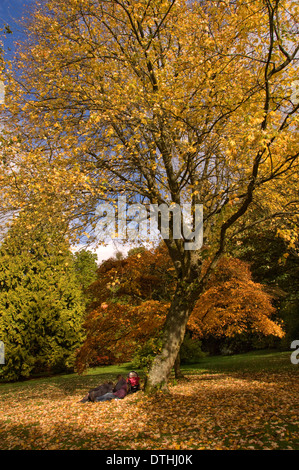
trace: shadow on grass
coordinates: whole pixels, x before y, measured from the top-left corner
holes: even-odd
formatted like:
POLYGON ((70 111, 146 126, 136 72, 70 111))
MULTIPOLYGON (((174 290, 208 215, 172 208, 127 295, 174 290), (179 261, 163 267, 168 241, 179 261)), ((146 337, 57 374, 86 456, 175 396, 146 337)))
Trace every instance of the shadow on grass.
POLYGON ((1 441, 0 448, 29 449, 78 449, 99 450, 146 449, 154 450, 169 449, 295 449, 298 444, 298 426, 293 409, 294 400, 298 395, 295 390, 291 393, 281 376, 277 376, 277 383, 270 384, 235 376, 228 376, 224 373, 218 374, 213 373, 194 376, 190 376, 171 387, 169 393, 159 393, 147 398, 142 391, 121 401, 113 402, 78 404, 73 397, 70 402, 62 399, 61 408, 65 407, 66 416, 57 406, 57 414, 51 414, 51 407, 40 415, 47 420, 39 422, 30 414, 31 406, 27 410, 29 423, 18 425, 14 422, 5 421, 5 435, 1 441))
POLYGON ((45 392, 50 388, 55 388, 60 391, 65 395, 73 396, 79 393, 86 394, 91 389, 102 383, 110 381, 116 382, 117 375, 121 374, 125 377, 132 368, 130 366, 130 362, 122 365, 97 367, 89 370, 85 374, 80 375, 72 373, 68 374, 60 374, 48 377, 32 378, 24 381, 9 383, 0 383, 0 395, 19 393, 21 389, 25 392, 29 392, 31 390, 34 395, 39 395, 43 389, 45 392))

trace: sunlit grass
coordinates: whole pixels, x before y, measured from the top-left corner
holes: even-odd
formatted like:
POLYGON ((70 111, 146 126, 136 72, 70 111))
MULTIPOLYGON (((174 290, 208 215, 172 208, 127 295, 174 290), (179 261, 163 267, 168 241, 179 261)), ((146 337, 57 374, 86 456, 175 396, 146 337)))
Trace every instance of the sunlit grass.
MULTIPOLYGON (((133 366, 129 363, 115 366, 93 368, 83 375, 69 374, 37 378, 27 381, 0 385, 0 449, 97 449, 102 450, 141 449, 221 449, 225 450, 248 449, 298 449, 299 418, 298 411, 299 395, 298 384, 299 366, 290 363, 290 353, 262 351, 233 356, 205 357, 197 364, 181 366, 185 379, 177 380, 171 375, 169 393, 148 397, 141 391, 122 400, 102 403, 80 403, 80 399, 94 386, 108 380, 115 381, 117 374, 127 375, 133 366)), ((143 372, 139 371, 143 379, 143 372)))

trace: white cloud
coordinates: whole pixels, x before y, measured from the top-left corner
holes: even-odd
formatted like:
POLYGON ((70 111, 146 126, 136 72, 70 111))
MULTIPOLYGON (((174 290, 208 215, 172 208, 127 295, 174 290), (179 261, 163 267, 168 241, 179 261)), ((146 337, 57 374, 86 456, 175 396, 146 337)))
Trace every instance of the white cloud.
MULTIPOLYGON (((98 262, 99 264, 108 259, 116 256, 117 252, 121 252, 125 258, 129 250, 136 247, 141 246, 140 244, 118 243, 114 241, 109 244, 96 247, 97 248, 85 244, 81 244, 71 247, 73 252, 80 251, 81 249, 85 249, 92 252, 97 254, 98 262)), ((144 243, 141 245, 148 249, 149 249, 156 245, 156 243, 144 243)))
POLYGON ((85 249, 97 254, 98 262, 99 264, 105 260, 115 256, 117 252, 122 252, 124 256, 126 256, 128 252, 133 246, 126 244, 127 245, 121 244, 117 244, 114 242, 105 246, 103 245, 96 248, 89 246, 85 244, 80 244, 72 247, 72 252, 80 251, 81 249, 85 249))

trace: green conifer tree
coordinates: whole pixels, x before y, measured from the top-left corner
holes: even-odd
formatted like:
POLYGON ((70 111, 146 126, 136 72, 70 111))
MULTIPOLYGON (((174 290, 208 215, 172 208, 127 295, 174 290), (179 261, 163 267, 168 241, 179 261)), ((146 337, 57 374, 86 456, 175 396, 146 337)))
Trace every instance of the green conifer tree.
POLYGON ((17 380, 39 372, 54 372, 73 369, 75 354, 83 339, 82 323, 84 311, 84 298, 75 271, 73 257, 60 229, 53 222, 45 221, 31 225, 29 216, 25 224, 20 220, 16 220, 0 247, 0 338, 5 346, 5 364, 0 367, 1 377, 7 380, 17 380))

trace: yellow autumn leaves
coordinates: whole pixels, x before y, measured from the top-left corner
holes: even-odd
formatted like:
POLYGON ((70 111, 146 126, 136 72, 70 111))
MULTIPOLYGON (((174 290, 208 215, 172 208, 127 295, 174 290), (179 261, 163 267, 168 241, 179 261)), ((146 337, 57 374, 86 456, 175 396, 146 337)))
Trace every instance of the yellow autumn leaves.
POLYGON ((145 397, 141 391, 122 400, 102 403, 78 403, 85 391, 80 385, 75 391, 69 392, 54 381, 46 386, 38 383, 0 392, 1 412, 0 449, 53 450, 75 450, 79 449, 96 450, 202 450, 273 450, 277 449, 296 450, 298 440, 298 415, 295 410, 299 399, 296 384, 297 376, 282 371, 274 373, 262 371, 252 374, 245 371, 241 374, 229 373, 209 373, 197 374, 193 371, 186 380, 171 386, 168 394, 158 394, 153 397, 145 397))

